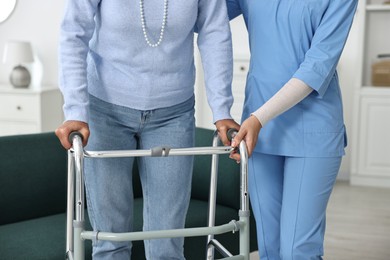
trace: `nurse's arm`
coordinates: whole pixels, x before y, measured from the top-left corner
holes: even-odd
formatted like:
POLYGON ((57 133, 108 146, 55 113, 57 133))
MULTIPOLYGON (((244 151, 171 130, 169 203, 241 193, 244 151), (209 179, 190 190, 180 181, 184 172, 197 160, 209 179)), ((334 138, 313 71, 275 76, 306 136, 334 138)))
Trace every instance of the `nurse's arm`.
POLYGON ((281 114, 288 110, 297 104, 310 94, 314 90, 302 81, 296 78, 292 78, 276 93, 265 103, 258 109, 252 113, 259 121, 263 127, 271 120, 281 114))
MULTIPOLYGON (((232 147, 237 147, 242 140, 245 140, 249 157, 251 155, 256 145, 261 128, 265 126, 269 121, 288 110, 297 104, 310 94, 314 90, 299 79, 292 78, 273 96, 264 104, 260 108, 253 112, 249 118, 244 121, 238 133, 235 137, 232 143, 232 147)), ((239 154, 233 152, 230 157, 239 162, 240 158, 239 154)))
POLYGON ((322 97, 326 91, 332 78, 335 74, 336 67, 347 39, 351 27, 358 0, 334 0, 336 1, 331 1, 320 23, 316 29, 312 40, 310 49, 306 52, 305 57, 299 68, 295 73, 293 77, 301 80, 317 91, 320 97, 322 97))

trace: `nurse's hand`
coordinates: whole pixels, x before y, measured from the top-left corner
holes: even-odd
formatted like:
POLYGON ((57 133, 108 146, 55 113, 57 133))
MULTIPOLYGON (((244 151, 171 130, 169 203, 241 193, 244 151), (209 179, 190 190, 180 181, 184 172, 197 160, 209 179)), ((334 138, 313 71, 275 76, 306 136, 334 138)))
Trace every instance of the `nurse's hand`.
POLYGON ((232 128, 238 130, 240 129, 240 125, 237 123, 232 119, 225 119, 221 120, 218 120, 215 124, 216 127, 218 131, 218 133, 222 143, 226 146, 230 146, 231 143, 227 137, 227 131, 232 128))
POLYGON ((83 147, 87 144, 90 133, 88 124, 84 122, 80 121, 68 120, 70 121, 66 121, 55 130, 55 134, 59 139, 62 145, 65 149, 70 149, 72 145, 69 140, 69 136, 71 132, 79 132, 83 137, 83 147))
MULTIPOLYGON (((256 145, 258 138, 258 136, 262 127, 261 123, 260 122, 255 116, 251 115, 250 117, 243 122, 239 131, 235 137, 234 138, 231 145, 233 148, 237 148, 242 140, 246 142, 248 157, 250 157, 256 145)), ((240 159, 240 155, 237 151, 237 149, 230 154, 230 158, 236 160, 238 164, 239 163, 241 158, 240 159)))

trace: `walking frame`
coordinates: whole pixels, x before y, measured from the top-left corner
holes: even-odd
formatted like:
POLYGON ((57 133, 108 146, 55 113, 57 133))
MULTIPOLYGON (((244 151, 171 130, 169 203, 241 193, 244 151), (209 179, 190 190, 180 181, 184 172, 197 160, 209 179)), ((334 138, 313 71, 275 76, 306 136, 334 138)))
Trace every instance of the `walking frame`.
MULTIPOLYGON (((214 132, 213 143, 213 147, 207 147, 179 148, 158 147, 147 150, 98 151, 87 151, 83 149, 82 142, 82 137, 80 133, 74 132, 69 137, 73 145, 68 151, 67 219, 66 242, 66 259, 71 260, 84 260, 85 256, 84 240, 132 241, 162 238, 201 236, 207 236, 207 241, 205 255, 207 260, 214 260, 214 249, 217 249, 224 259, 239 260, 249 260, 249 219, 250 215, 249 208, 249 201, 247 187, 248 157, 245 142, 240 142, 239 149, 241 157, 240 175, 240 201, 239 220, 232 220, 228 223, 215 227, 216 196, 217 190, 218 160, 218 155, 230 153, 234 149, 229 146, 218 146, 219 140, 218 133, 214 132), (151 156, 156 157, 179 156, 185 155, 212 155, 209 198, 208 227, 203 227, 150 231, 119 233, 97 232, 85 230, 85 226, 84 213, 85 209, 84 194, 84 184, 83 161, 84 157, 93 158, 134 157, 151 156), (239 232, 239 255, 234 255, 219 242, 214 237, 214 235, 230 232, 239 232)), ((236 132, 229 130, 228 137, 233 137, 236 132)))

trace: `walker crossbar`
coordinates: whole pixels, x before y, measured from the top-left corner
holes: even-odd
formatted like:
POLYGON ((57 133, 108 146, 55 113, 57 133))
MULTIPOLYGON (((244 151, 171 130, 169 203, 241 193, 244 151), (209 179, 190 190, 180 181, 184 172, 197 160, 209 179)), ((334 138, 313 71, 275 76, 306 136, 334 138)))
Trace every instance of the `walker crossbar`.
POLYGON ((84 157, 93 158, 107 158, 130 157, 145 157, 149 156, 158 157, 167 157, 167 155, 163 152, 169 150, 169 156, 173 156, 198 155, 223 154, 229 153, 234 149, 226 145, 226 147, 205 147, 183 148, 176 148, 172 149, 168 147, 159 147, 153 148, 149 150, 124 150, 102 151, 84 151, 84 157))
POLYGON ((233 256, 220 242, 215 239, 211 239, 208 245, 208 248, 213 246, 220 252, 223 257, 229 257, 233 256))
POLYGON ((164 238, 183 237, 204 236, 211 234, 221 234, 229 232, 235 232, 240 230, 238 229, 246 223, 238 221, 237 222, 233 220, 227 224, 222 225, 213 227, 184 228, 184 229, 159 230, 153 231, 132 232, 122 233, 96 232, 92 231, 85 231, 80 234, 83 239, 97 240, 118 241, 131 241, 144 240, 164 238))
POLYGON ((235 255, 237 256, 233 256, 225 258, 219 259, 222 260, 226 259, 231 260, 244 260, 248 259, 244 257, 246 256, 239 255, 235 255))
POLYGON ((249 201, 247 189, 247 152, 245 143, 241 142, 239 148, 241 156, 240 200, 239 221, 233 220, 223 225, 215 226, 216 193, 218 169, 218 155, 230 153, 233 149, 228 146, 218 147, 219 140, 218 133, 214 132, 213 147, 174 148, 164 147, 156 147, 149 150, 96 151, 84 151, 82 144, 82 138, 81 134, 77 133, 71 135, 72 148, 68 152, 68 182, 66 247, 66 258, 69 260, 84 260, 85 256, 84 249, 84 240, 130 241, 163 238, 203 236, 207 236, 206 251, 205 255, 207 260, 214 260, 214 248, 218 250, 225 259, 249 260, 249 201), (157 157, 180 156, 183 155, 212 155, 211 174, 209 202, 208 227, 202 227, 165 230, 118 233, 88 231, 84 230, 84 186, 83 161, 85 157, 91 158, 136 157, 148 156, 157 157), (239 255, 233 255, 214 238, 215 235, 229 232, 239 232, 239 255))

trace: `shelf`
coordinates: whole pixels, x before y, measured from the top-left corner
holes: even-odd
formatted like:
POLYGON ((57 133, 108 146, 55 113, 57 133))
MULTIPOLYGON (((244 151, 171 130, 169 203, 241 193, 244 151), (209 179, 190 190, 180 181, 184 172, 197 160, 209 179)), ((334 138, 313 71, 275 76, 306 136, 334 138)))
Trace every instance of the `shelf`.
POLYGON ((366 8, 367 11, 390 11, 390 5, 367 5, 366 8))
POLYGON ((390 96, 390 87, 388 86, 363 86, 360 91, 361 95, 375 95, 386 96, 386 97, 390 96))
POLYGON ((365 89, 370 89, 375 90, 379 89, 382 90, 390 91, 390 86, 377 86, 367 85, 363 85, 365 86, 361 86, 365 89))

